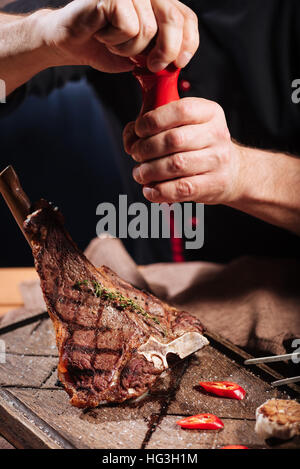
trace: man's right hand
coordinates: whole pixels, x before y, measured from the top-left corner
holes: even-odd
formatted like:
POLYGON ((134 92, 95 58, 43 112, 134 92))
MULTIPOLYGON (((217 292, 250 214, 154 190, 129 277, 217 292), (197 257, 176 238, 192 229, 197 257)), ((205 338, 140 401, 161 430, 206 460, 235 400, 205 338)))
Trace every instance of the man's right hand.
POLYGON ((37 29, 42 36, 43 42, 51 52, 56 65, 88 65, 100 71, 114 73, 132 70, 133 64, 129 58, 141 53, 157 34, 155 44, 148 57, 148 67, 154 72, 161 70, 174 61, 179 68, 185 66, 194 54, 199 44, 198 24, 196 15, 187 7, 177 0, 74 0, 65 7, 57 10, 41 10, 35 14, 37 19, 37 29))

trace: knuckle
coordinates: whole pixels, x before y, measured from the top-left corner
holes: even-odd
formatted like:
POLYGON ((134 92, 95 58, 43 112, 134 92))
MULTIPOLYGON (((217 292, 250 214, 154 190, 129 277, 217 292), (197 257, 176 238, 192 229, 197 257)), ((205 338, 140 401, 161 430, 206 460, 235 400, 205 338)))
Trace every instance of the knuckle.
POLYGON ((228 128, 225 124, 222 130, 223 138, 228 142, 232 141, 231 140, 231 136, 228 128))
POLYGON ((166 133, 165 140, 166 145, 167 149, 174 150, 179 149, 183 146, 184 142, 184 138, 183 134, 178 128, 174 130, 166 133))
POLYGON ((194 26, 198 26, 198 17, 197 15, 192 9, 188 8, 186 10, 186 17, 196 25, 194 26))
POLYGON ((139 21, 136 15, 133 5, 130 5, 126 2, 120 1, 121 2, 116 2, 114 16, 117 22, 117 26, 125 33, 128 38, 133 38, 138 35, 140 30, 140 26, 139 21))
POLYGON ((222 145, 218 152, 218 158, 219 162, 223 165, 225 164, 226 165, 229 163, 230 159, 230 155, 229 146, 227 145, 222 145))
POLYGON ((133 39, 134 38, 139 34, 140 30, 139 26, 136 22, 136 24, 131 24, 126 27, 126 31, 125 32, 129 39, 133 39))
POLYGON ((191 48, 194 52, 197 51, 198 48, 200 44, 200 37, 199 33, 194 35, 193 36, 193 37, 190 42, 190 46, 191 48))
POLYGON ((164 15, 163 20, 168 23, 171 23, 179 25, 183 24, 183 17, 181 13, 178 8, 174 5, 173 6, 172 4, 167 6, 164 11, 164 15))
POLYGON ((226 124, 225 126, 224 123, 216 123, 213 128, 213 132, 214 136, 217 141, 222 141, 225 146, 225 144, 230 138, 230 134, 226 124))
POLYGON ((127 123, 123 130, 123 138, 125 139, 129 137, 129 136, 133 134, 134 130, 134 124, 135 126, 134 122, 131 122, 127 123))
POLYGON ((169 43, 166 41, 164 41, 160 46, 158 52, 157 50, 157 55, 160 59, 161 60, 166 60, 170 61, 170 58, 176 58, 178 54, 178 48, 175 44, 169 43))
POLYGON ((187 180, 181 179, 183 180, 179 180, 176 184, 176 196, 179 198, 187 198, 192 197, 194 191, 193 190, 193 186, 191 182, 187 180))
POLYGON ((184 171, 186 166, 186 163, 184 158, 183 155, 179 154, 176 154, 174 155, 168 159, 168 172, 177 174, 184 171))
POLYGON ((220 117, 224 117, 224 112, 222 106, 220 105, 216 102, 212 102, 213 110, 214 117, 215 116, 220 117))
POLYGON ((222 166, 223 158, 223 154, 221 150, 222 149, 217 149, 210 155, 211 159, 214 170, 219 170, 220 166, 221 164, 222 166))
POLYGON ((158 128, 159 127, 156 115, 154 112, 150 112, 150 113, 145 114, 142 119, 143 119, 143 124, 146 129, 147 130, 151 132, 155 132, 158 128))
POLYGON ((178 101, 178 103, 179 111, 182 119, 185 121, 189 119, 191 114, 191 106, 192 104, 190 99, 189 98, 185 98, 178 101))
POLYGON ((140 141, 136 141, 132 146, 130 150, 132 158, 137 162, 140 162, 141 160, 141 158, 140 141))
POLYGON ((150 22, 152 23, 146 23, 143 27, 143 35, 147 38, 153 38, 156 34, 158 29, 156 23, 154 22, 150 22))
POLYGON ((196 13, 189 7, 186 5, 182 3, 180 6, 181 8, 181 10, 185 18, 186 19, 192 21, 197 25, 198 23, 198 17, 196 13))
POLYGON ((152 154, 153 150, 153 146, 152 143, 148 139, 144 139, 139 141, 137 147, 137 155, 136 155, 139 160, 139 161, 143 161, 147 156, 152 154))

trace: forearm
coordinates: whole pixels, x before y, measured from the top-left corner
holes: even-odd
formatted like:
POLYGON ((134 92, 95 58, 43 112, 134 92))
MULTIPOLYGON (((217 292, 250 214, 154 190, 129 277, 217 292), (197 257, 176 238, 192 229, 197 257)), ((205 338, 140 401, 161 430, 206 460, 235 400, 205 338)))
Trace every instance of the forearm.
POLYGON ((283 153, 276 153, 235 145, 239 155, 240 166, 239 175, 239 184, 237 187, 237 192, 238 196, 231 202, 228 205, 265 221, 293 232, 300 235, 300 159, 283 153))
POLYGON ((40 25, 40 17, 45 14, 46 10, 42 10, 30 15, 9 15, 0 13, 0 79, 5 81, 6 89, 6 94, 8 95, 39 72, 51 66, 59 65, 56 62, 56 57, 50 47, 43 43, 40 25))

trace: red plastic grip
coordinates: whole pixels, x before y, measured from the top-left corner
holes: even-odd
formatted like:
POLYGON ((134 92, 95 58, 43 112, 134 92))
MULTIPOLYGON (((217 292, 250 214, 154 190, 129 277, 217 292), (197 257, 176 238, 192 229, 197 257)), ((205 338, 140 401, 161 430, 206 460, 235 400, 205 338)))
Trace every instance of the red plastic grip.
MULTIPOLYGON (((180 99, 178 92, 178 80, 180 69, 171 64, 167 68, 160 72, 154 73, 147 69, 145 55, 141 55, 134 58, 136 65, 133 73, 141 85, 143 96, 143 102, 140 115, 142 115, 161 106, 180 99)), ((184 262, 183 245, 182 238, 178 238, 176 235, 175 221, 173 212, 171 211, 170 226, 172 257, 174 262, 184 262)))
POLYGON ((164 70, 157 73, 153 73, 147 69, 145 56, 137 56, 135 59, 136 65, 135 70, 132 72, 139 82, 141 86, 143 94, 143 104, 140 113, 141 115, 158 107, 180 99, 178 92, 178 78, 180 71, 180 69, 171 64, 164 70))

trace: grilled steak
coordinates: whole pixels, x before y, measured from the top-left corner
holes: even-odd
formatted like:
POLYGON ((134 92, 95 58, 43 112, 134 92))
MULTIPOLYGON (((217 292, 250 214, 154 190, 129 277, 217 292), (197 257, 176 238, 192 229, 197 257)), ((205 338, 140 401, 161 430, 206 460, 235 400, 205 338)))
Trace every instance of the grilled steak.
POLYGON ((105 401, 121 402, 127 399, 140 396, 154 383, 156 379, 168 366, 164 353, 172 352, 172 341, 180 336, 184 347, 186 341, 196 341, 199 349, 208 342, 202 334, 203 328, 199 320, 187 313, 180 311, 162 302, 150 294, 135 288, 121 279, 106 266, 96 269, 77 247, 64 228, 62 214, 47 202, 42 200, 37 204, 33 213, 28 216, 24 223, 25 232, 30 237, 36 269, 40 277, 41 285, 48 311, 54 325, 59 356, 58 376, 71 398, 71 404, 78 407, 94 407, 105 401))

